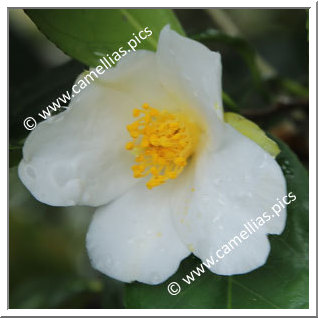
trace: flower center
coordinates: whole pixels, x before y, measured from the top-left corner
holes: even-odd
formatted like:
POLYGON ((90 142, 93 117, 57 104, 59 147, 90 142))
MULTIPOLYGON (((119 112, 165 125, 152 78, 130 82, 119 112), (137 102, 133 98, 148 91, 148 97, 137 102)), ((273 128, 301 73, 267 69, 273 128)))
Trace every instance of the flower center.
POLYGON ((135 178, 145 177, 149 175, 151 176, 149 180, 146 184, 149 190, 164 183, 169 179, 175 179, 183 170, 194 151, 198 140, 199 130, 197 125, 184 114, 165 111, 160 111, 155 108, 149 106, 149 104, 144 104, 141 109, 133 109, 133 116, 139 119, 127 126, 128 131, 133 140, 126 144, 126 150, 133 150, 136 156, 135 160, 136 164, 132 166, 133 173, 135 178))

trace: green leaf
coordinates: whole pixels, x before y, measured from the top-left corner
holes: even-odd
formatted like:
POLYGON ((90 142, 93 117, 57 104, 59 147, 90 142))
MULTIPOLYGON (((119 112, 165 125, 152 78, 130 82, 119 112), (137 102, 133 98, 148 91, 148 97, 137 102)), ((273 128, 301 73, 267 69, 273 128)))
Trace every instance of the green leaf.
POLYGON ((102 289, 101 281, 84 279, 77 276, 63 276, 61 275, 56 277, 48 275, 44 276, 28 277, 23 283, 18 286, 10 298, 10 309, 26 309, 49 308, 57 309, 66 308, 86 308, 95 300, 101 297, 99 294, 102 289))
POLYGON ((255 49, 245 40, 243 38, 235 37, 214 29, 209 29, 199 34, 193 35, 192 39, 202 42, 223 43, 235 49, 241 56, 249 68, 253 77, 254 81, 259 85, 261 82, 262 75, 257 62, 257 55, 255 49))
POLYGON ((275 157, 279 154, 280 150, 277 144, 273 140, 269 138, 261 128, 253 122, 249 120, 238 114, 230 112, 224 112, 224 121, 231 125, 234 128, 244 135, 252 140, 274 157, 275 157))
POLYGON ((291 150, 283 142, 276 140, 281 150, 277 160, 282 168, 287 182, 288 192, 292 191, 298 198, 288 206, 288 215, 286 228, 282 235, 270 235, 271 251, 266 264, 260 268, 244 275, 236 275, 229 277, 216 275, 207 270, 189 286, 181 280, 200 264, 200 260, 192 256, 183 261, 177 273, 164 283, 156 286, 151 286, 138 283, 126 284, 125 299, 126 308, 255 308, 308 308, 308 173, 291 150), (180 284, 182 291, 177 295, 173 296, 168 293, 167 287, 170 282, 176 282, 180 284))
POLYGON ((223 101, 225 107, 231 111, 235 112, 239 112, 239 107, 236 103, 228 94, 223 91, 222 93, 222 97, 223 101))
POLYGON ((20 161, 22 157, 22 145, 9 145, 9 168, 16 166, 20 161))
POLYGON ((50 105, 59 97, 68 90, 70 90, 77 76, 85 69, 84 65, 73 60, 60 66, 51 69, 16 87, 10 91, 10 103, 9 126, 9 132, 11 144, 21 144, 20 140, 24 138, 28 135, 29 131, 22 125, 25 118, 31 116, 37 119, 38 121, 39 117, 37 114, 50 105))
MULTIPOLYGON (((134 35, 138 36, 141 31, 147 27, 153 32, 136 47, 136 49, 142 49, 155 50, 161 29, 166 25, 170 23, 171 28, 184 35, 184 33, 180 24, 172 11, 168 9, 65 9, 33 9, 25 11, 42 32, 54 43, 67 54, 89 66, 95 66, 101 63, 99 59, 108 54, 111 56, 114 51, 118 52, 119 48, 130 49, 128 42, 132 39, 136 41, 134 35)), ((143 37, 146 37, 145 33, 141 33, 143 37)))
POLYGON ((278 81, 280 81, 281 86, 289 93, 297 97, 309 98, 309 92, 308 88, 293 80, 289 79, 278 79, 278 81))

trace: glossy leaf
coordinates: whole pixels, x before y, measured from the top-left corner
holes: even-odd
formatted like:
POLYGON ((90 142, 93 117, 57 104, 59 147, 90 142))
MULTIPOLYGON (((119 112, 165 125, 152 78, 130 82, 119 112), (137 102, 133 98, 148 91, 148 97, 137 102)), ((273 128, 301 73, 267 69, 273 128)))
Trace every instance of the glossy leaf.
POLYGON ((126 284, 125 303, 127 308, 256 308, 308 308, 308 173, 291 150, 282 141, 276 140, 282 152, 276 157, 286 177, 289 192, 292 191, 298 198, 288 206, 288 215, 286 228, 281 236, 270 235, 271 251, 266 264, 262 267, 247 274, 228 277, 213 274, 208 270, 188 286, 182 279, 200 264, 200 260, 192 256, 183 261, 177 273, 164 283, 156 286, 151 286, 138 283, 126 284), (176 282, 180 284, 182 291, 177 295, 173 296, 168 293, 167 287, 170 282, 176 282))
POLYGON ((277 144, 273 140, 266 136, 265 132, 257 125, 253 122, 249 120, 238 114, 230 112, 224 112, 224 121, 229 124, 241 133, 252 140, 274 157, 275 157, 279 154, 280 150, 277 144))
POLYGON ((262 75, 257 62, 257 57, 255 49, 245 40, 243 38, 235 37, 214 29, 209 29, 201 33, 192 36, 193 39, 204 43, 212 42, 213 43, 224 43, 238 51, 241 56, 249 68, 252 74, 254 81, 259 84, 261 80, 262 75))
MULTIPOLYGON (((34 9, 25 11, 42 32, 65 53, 89 66, 95 66, 100 63, 99 59, 104 56, 112 56, 114 51, 118 52, 120 47, 131 50, 128 43, 132 38, 137 44, 136 49, 142 49, 155 50, 160 31, 166 24, 170 24, 171 28, 182 34, 183 30, 177 19, 172 11, 167 9, 74 9, 70 10, 66 9, 34 9), (147 28, 152 31, 152 34, 143 40, 139 37, 139 32, 147 28), (141 43, 137 43, 135 37, 136 35, 141 43)), ((146 37, 145 33, 142 33, 142 37, 146 37)))
POLYGON ((239 112, 239 107, 236 103, 228 94, 223 91, 222 93, 222 97, 224 105, 224 108, 234 112, 239 112))
POLYGON ((37 114, 50 105, 59 97, 68 90, 70 90, 77 76, 86 69, 84 65, 73 60, 62 65, 51 69, 33 78, 21 85, 17 86, 14 90, 10 91, 10 123, 9 128, 10 140, 12 144, 16 145, 17 143, 21 144, 20 141, 28 135, 29 131, 23 126, 23 122, 26 117, 32 116, 38 120, 40 118, 37 114))

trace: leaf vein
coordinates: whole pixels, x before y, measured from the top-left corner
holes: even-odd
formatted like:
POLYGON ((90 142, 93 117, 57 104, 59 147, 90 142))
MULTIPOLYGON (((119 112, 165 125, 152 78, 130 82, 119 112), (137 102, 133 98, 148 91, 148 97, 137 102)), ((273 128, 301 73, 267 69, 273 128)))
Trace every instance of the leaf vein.
POLYGON ((233 279, 232 278, 232 282, 236 284, 238 286, 252 294, 260 299, 261 299, 265 302, 277 309, 281 309, 280 307, 273 303, 269 300, 256 292, 253 290, 247 287, 233 279))

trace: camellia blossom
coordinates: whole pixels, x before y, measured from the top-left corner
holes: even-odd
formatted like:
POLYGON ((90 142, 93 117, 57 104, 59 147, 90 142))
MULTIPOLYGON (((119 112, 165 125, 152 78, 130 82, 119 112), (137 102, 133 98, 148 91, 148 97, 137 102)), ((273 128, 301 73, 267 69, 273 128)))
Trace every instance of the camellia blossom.
MULTIPOLYGON (((107 71, 72 100, 67 110, 43 122, 28 136, 23 149, 23 159, 19 166, 19 175, 24 184, 39 201, 55 206, 89 205, 97 208, 87 233, 87 250, 93 266, 104 274, 125 282, 137 281, 149 284, 157 284, 163 282, 176 272, 181 261, 191 253, 204 261, 212 256, 224 244, 240 233, 244 224, 259 217, 286 194, 285 179, 279 166, 273 157, 256 143, 239 132, 223 120, 220 55, 197 42, 179 35, 167 26, 160 33, 157 52, 137 51, 128 55, 120 61, 116 67, 107 71)), ((257 268, 265 263, 271 249, 267 234, 279 234, 283 231, 286 220, 286 211, 282 210, 279 217, 273 218, 210 269, 214 273, 228 275, 245 273, 257 268)))

